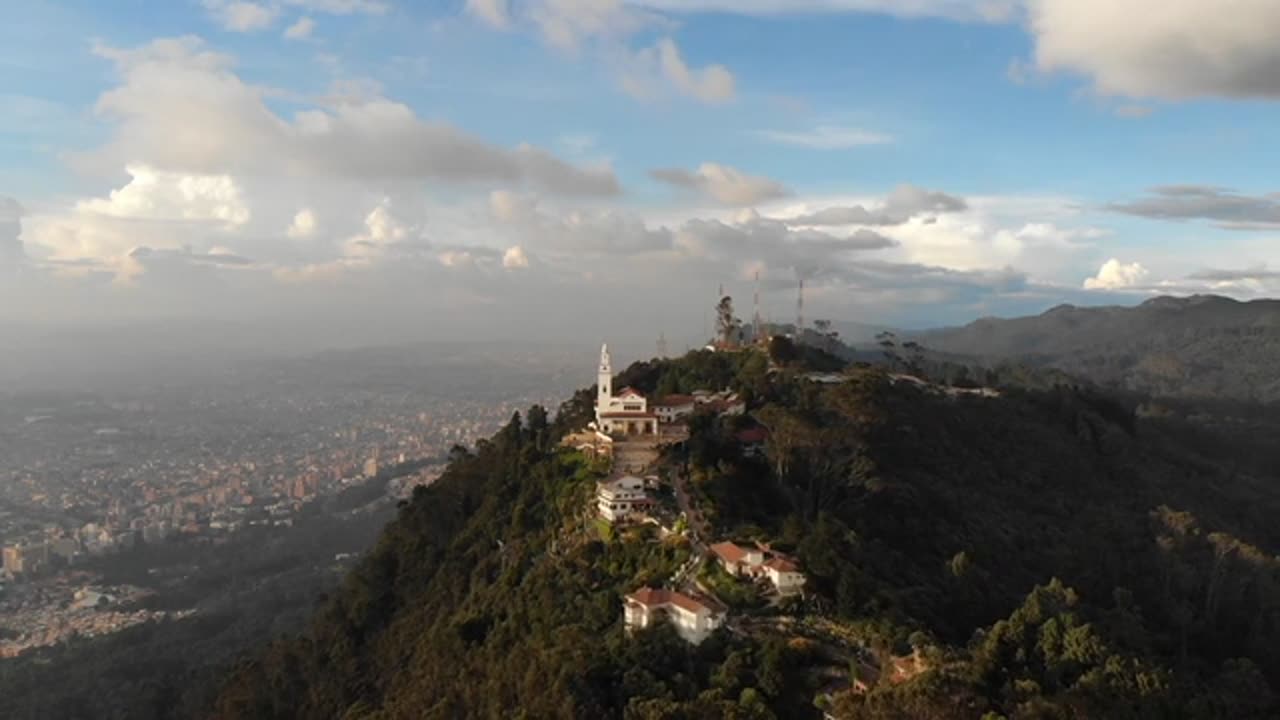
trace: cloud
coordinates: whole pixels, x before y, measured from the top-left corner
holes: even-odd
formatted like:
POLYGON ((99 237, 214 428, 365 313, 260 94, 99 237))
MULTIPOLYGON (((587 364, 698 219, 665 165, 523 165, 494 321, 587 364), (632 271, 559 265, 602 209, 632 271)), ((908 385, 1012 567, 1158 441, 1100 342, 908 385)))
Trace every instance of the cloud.
MULTIPOLYGON (((346 15, 358 13, 379 14, 386 12, 386 4, 377 0, 271 0, 264 2, 248 0, 200 0, 210 17, 224 29, 233 32, 256 32, 272 26, 286 8, 337 15, 346 15)), ((314 27, 314 21, 307 17, 303 17, 285 30, 284 37, 288 39, 301 39, 309 37, 314 27)))
POLYGON ((25 260, 24 244, 21 238, 21 219, 24 213, 22 206, 16 200, 0 195, 0 272, 5 270, 25 260))
POLYGON ((277 8, 260 3, 237 0, 202 0, 203 5, 213 19, 225 29, 234 32, 250 32, 264 29, 273 23, 278 13, 277 8))
POLYGON ((578 261, 584 257, 623 256, 669 251, 672 246, 672 232, 664 227, 651 228, 640 218, 615 210, 576 210, 565 212, 544 211, 536 198, 503 191, 491 193, 489 205, 492 217, 513 234, 519 246, 537 248, 541 253, 578 261))
POLYGON ((308 11, 339 15, 363 14, 378 15, 385 13, 388 8, 387 3, 380 0, 282 0, 284 5, 308 11))
POLYGON ((763 177, 749 175, 731 167, 715 163, 703 163, 696 171, 674 168, 655 169, 650 172, 651 178, 670 185, 700 192, 725 205, 734 206, 750 206, 788 196, 792 193, 787 187, 778 181, 763 177))
POLYGON ((546 42, 564 51, 576 52, 587 39, 596 39, 618 42, 652 26, 664 24, 660 16, 632 6, 622 0, 529 0, 523 3, 523 14, 539 31, 546 42))
POLYGON ((782 222, 760 217, 752 213, 734 223, 726 223, 718 220, 692 219, 683 224, 674 235, 674 246, 686 256, 707 260, 718 264, 752 269, 783 270, 791 277, 814 277, 826 274, 838 275, 848 266, 850 254, 886 249, 896 246, 895 241, 876 232, 864 229, 843 237, 812 230, 794 230, 782 222))
POLYGON ((506 30, 512 25, 508 0, 466 0, 465 7, 466 11, 479 19, 492 28, 506 30))
POLYGON ((831 125, 819 125, 809 130, 801 131, 782 131, 772 130, 758 131, 756 135, 771 142, 811 149, 826 150, 848 149, 857 147, 893 143, 893 137, 889 135, 856 128, 831 125))
POLYGON ((525 251, 522 247, 517 245, 509 248, 504 252, 502 260, 503 267, 509 269, 521 269, 529 267, 529 259, 525 251))
POLYGON ((684 60, 675 42, 670 38, 663 38, 656 46, 662 74, 680 92, 705 103, 716 104, 728 102, 733 99, 735 91, 735 78, 723 65, 712 65, 696 70, 690 69, 684 60))
POLYGON ((317 220, 313 211, 308 208, 304 208, 296 213, 286 233, 289 238, 294 239, 305 239, 313 236, 317 229, 317 220))
POLYGON ((315 21, 310 18, 305 16, 300 18, 286 29, 283 35, 286 39, 293 40, 301 40, 311 37, 315 27, 315 21))
POLYGON ((1105 207, 1111 211, 1153 219, 1178 220, 1212 220, 1220 228, 1238 230, 1276 229, 1280 224, 1280 193, 1257 196, 1241 195, 1225 188, 1210 186, 1184 185, 1156 187, 1151 190, 1153 197, 1127 202, 1110 204, 1105 207))
POLYGON ((853 225, 892 226, 904 224, 920 216, 967 211, 968 206, 964 199, 939 191, 930 191, 907 183, 894 189, 883 204, 878 207, 868 208, 863 205, 832 207, 788 218, 790 224, 804 226, 832 226, 853 225))
POLYGON ((81 201, 76 208, 81 212, 92 213, 125 219, 132 218, 158 220, 214 221, 232 226, 242 225, 250 219, 251 213, 244 200, 241 189, 234 179, 227 175, 195 175, 160 171, 144 165, 132 165, 125 168, 131 179, 124 187, 111 191, 108 197, 81 201))
POLYGON ((923 17, 937 17, 964 21, 1003 22, 1014 18, 1023 0, 630 0, 636 5, 672 13, 731 13, 747 15, 766 16, 799 13, 807 14, 826 13, 867 13, 884 14, 910 18, 923 17))
POLYGON ((366 217, 364 222, 365 228, 363 232, 346 240, 343 246, 344 258, 367 260, 385 255, 391 247, 404 241, 409 236, 409 229, 391 213, 388 201, 384 201, 372 210, 366 217))
POLYGON ((1219 283, 1260 282, 1280 279, 1280 271, 1270 270, 1264 265, 1255 268, 1239 270, 1213 269, 1207 269, 1190 274, 1187 279, 1219 283))
POLYGON ((116 135, 107 146, 77 159, 83 164, 108 168, 139 161, 167 170, 203 174, 219 173, 338 178, 357 181, 426 179, 452 183, 523 183, 554 194, 606 196, 620 193, 619 183, 610 167, 576 167, 539 148, 524 144, 510 149, 498 147, 448 125, 421 120, 409 106, 379 96, 332 98, 333 105, 300 109, 291 119, 279 116, 263 101, 269 90, 246 84, 230 70, 231 58, 206 51, 198 38, 161 39, 135 50, 98 47, 97 53, 114 61, 123 79, 120 85, 102 95, 96 110, 117 123, 116 135))
POLYGON ((193 243, 207 249, 220 239, 238 233, 253 217, 240 184, 228 175, 198 175, 160 171, 148 166, 133 165, 128 167, 129 181, 106 196, 80 200, 64 211, 33 216, 24 235, 27 247, 39 262, 52 264, 70 272, 78 272, 88 267, 119 276, 131 276, 140 273, 139 259, 129 257, 135 248, 148 247, 156 251, 186 248, 193 243))
POLYGON ((1035 41, 1035 58, 1039 70, 1076 72, 1089 78, 1098 92, 1111 95, 1184 99, 1199 97, 1280 98, 1280 48, 1271 29, 1280 26, 1280 4, 1272 0, 1236 0, 1228 6, 1202 0, 1030 0, 1030 25, 1035 41))
POLYGON ((1087 290, 1117 290, 1132 289, 1141 287, 1149 272, 1144 266, 1137 262, 1126 264, 1117 259, 1113 258, 1103 264, 1096 275, 1085 280, 1083 286, 1087 290))
POLYGON ((675 40, 664 36, 651 46, 637 48, 632 39, 643 32, 672 29, 675 25, 661 15, 623 0, 465 0, 464 11, 488 27, 504 31, 523 27, 535 32, 549 45, 565 53, 576 56, 586 48, 591 50, 598 60, 617 65, 622 88, 634 97, 648 99, 661 95, 660 87, 670 87, 680 94, 708 104, 723 104, 735 97, 736 79, 728 68, 714 63, 695 68, 688 64, 675 40))

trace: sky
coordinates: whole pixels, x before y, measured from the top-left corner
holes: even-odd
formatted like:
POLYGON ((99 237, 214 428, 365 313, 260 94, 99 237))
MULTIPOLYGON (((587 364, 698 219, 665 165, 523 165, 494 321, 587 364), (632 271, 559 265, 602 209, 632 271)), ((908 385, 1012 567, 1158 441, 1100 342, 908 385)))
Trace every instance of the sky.
POLYGON ((1280 3, 1262 0, 875 0, 22 0, 0 28, 0 340, 43 332, 152 328, 173 338, 237 336, 243 343, 342 346, 410 339, 657 339, 694 342, 708 331, 710 311, 722 287, 749 318, 757 281, 764 318, 791 322, 803 279, 807 317, 921 328, 1039 312, 1059 304, 1135 304, 1155 295, 1212 292, 1249 300, 1280 290, 1280 142, 1280 3))

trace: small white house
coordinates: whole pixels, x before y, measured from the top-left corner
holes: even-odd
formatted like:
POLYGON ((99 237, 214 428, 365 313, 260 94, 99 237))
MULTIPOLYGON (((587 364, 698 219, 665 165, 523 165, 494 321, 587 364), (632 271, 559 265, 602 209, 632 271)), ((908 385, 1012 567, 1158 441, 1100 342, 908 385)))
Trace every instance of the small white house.
POLYGON ((624 624, 629 632, 649 627, 660 622, 670 622, 685 641, 696 645, 702 642, 725 622, 725 612, 677 591, 645 587, 627 596, 624 603, 624 624))
POLYGON ((641 478, 628 475, 597 483, 597 506, 600 516, 611 522, 623 521, 648 510, 653 504, 646 491, 645 481, 641 478))
POLYGON ((765 573, 780 595, 787 596, 801 592, 806 580, 805 576, 794 563, 787 559, 775 556, 766 562, 763 566, 765 573))
POLYGON ((727 573, 741 577, 755 577, 759 575, 761 567, 764 562, 763 552, 756 548, 744 548, 732 542, 722 542, 711 545, 710 549, 727 573))
POLYGON ((693 414, 697 404, 693 395, 669 395, 652 404, 653 410, 662 423, 672 423, 682 418, 693 414))

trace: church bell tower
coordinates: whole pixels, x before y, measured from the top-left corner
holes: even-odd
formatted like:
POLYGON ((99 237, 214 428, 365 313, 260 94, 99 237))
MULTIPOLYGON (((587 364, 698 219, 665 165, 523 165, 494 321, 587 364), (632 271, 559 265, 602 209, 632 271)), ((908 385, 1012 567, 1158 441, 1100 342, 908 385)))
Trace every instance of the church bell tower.
POLYGON ((598 375, 598 392, 596 406, 597 423, 599 423, 601 413, 606 410, 613 396, 612 383, 612 372, 611 359, 606 343, 602 347, 598 375))

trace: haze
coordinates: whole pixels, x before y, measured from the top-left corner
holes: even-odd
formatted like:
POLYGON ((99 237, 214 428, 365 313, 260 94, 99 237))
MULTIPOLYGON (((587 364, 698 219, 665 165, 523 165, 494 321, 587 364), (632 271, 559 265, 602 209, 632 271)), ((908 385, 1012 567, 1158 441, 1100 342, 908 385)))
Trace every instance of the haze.
POLYGON ((721 286, 746 306, 759 276, 762 312, 778 322, 794 319, 798 281, 806 280, 807 316, 909 327, 957 324, 985 315, 1019 316, 1060 304, 1136 304, 1154 294, 1213 292, 1245 299, 1276 291, 1280 205, 1270 173, 1280 159, 1275 138, 1280 52, 1260 28, 1280 23, 1280 7, 1269 0, 1237 1, 1229 15, 1195 0, 808 1, 502 0, 415 4, 380 0, 299 0, 97 3, 27 3, 0 27, 0 336, 8 377, 168 358, 175 364, 225 353, 292 352, 427 340, 501 339, 591 345, 602 337, 669 338, 677 349, 706 337, 707 316, 721 286), (1158 14, 1164 21, 1133 29, 1124 17, 1158 14))

